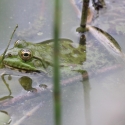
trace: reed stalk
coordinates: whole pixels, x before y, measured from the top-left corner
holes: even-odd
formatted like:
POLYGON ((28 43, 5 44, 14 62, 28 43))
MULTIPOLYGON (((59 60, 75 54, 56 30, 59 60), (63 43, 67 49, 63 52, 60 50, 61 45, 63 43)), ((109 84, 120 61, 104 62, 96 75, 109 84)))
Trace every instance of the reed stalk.
POLYGON ((59 42, 60 26, 60 11, 61 13, 60 9, 61 11, 60 4, 60 0, 55 0, 55 4, 54 17, 54 28, 53 26, 54 34, 54 58, 53 56, 54 60, 54 77, 53 75, 54 88, 53 93, 54 93, 53 97, 54 95, 54 109, 55 121, 55 125, 61 125, 61 99, 60 84, 60 78, 59 63, 59 44, 58 40, 59 42))

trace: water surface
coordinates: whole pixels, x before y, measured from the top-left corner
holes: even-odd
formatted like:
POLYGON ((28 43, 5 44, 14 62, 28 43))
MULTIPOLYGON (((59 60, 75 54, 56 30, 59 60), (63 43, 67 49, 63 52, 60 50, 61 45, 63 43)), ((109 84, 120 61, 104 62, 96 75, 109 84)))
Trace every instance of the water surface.
MULTIPOLYGON (((124 76, 125 72, 124 68, 119 70, 115 70, 101 74, 91 75, 93 71, 93 67, 91 67, 85 71, 89 74, 89 79, 87 80, 82 79, 80 72, 74 76, 67 76, 64 80, 64 76, 62 79, 63 81, 67 81, 67 85, 62 85, 61 89, 62 95, 62 121, 63 125, 101 125, 112 125, 110 124, 125 125, 124 115, 125 117, 125 100, 124 102, 125 94, 125 83, 124 76), (71 80, 76 77, 77 79, 71 80)), ((7 44, 15 26, 18 24, 19 26, 18 30, 17 30, 10 47, 12 47, 13 43, 18 39, 22 39, 36 43, 44 40, 51 39, 53 35, 52 31, 53 27, 52 25, 53 21, 53 2, 48 0, 24 0, 20 1, 12 0, 11 1, 5 0, 1 0, 0 3, 0 42, 0 52, 2 53, 7 44)), ((37 78, 33 74, 32 76, 28 75, 32 81, 32 88, 39 88, 39 84, 44 84, 48 85, 52 89, 46 90, 35 97, 31 97, 30 99, 22 100, 19 103, 12 105, 12 101, 9 107, 3 108, 1 105, 1 110, 7 111, 10 115, 12 119, 11 125, 14 125, 17 121, 21 121, 20 125, 35 125, 33 124, 42 125, 54 125, 53 114, 53 110, 52 83, 52 78, 47 78, 42 75, 42 81, 41 76, 37 78), (39 104, 43 104, 35 112, 31 113, 32 109, 39 104), (29 111, 32 115, 28 118, 27 118, 22 121, 21 120, 29 111)), ((119 2, 115 0, 110 2, 106 1, 107 5, 107 9, 100 11, 99 17, 95 19, 92 25, 97 26, 109 33, 115 38, 122 49, 125 53, 124 30, 124 24, 125 20, 123 11, 125 6, 125 2, 123 0, 119 2)), ((74 43, 79 43, 80 35, 76 33, 74 29, 79 26, 80 21, 73 7, 70 2, 71 1, 64 0, 62 4, 62 14, 61 33, 61 37, 71 39, 74 43)), ((22 86, 19 81, 19 80, 24 74, 20 76, 14 74, 10 80, 7 75, 4 77, 7 82, 14 98, 19 98, 19 96, 24 96, 32 93, 26 91, 22 86)), ((0 78, 0 94, 1 98, 10 94, 10 93, 6 86, 0 78)), ((98 53, 99 54, 103 53, 107 55, 108 52, 105 50, 103 46, 98 43, 96 39, 92 38, 90 34, 86 33, 88 43, 96 44, 104 49, 102 52, 98 53)), ((86 62, 89 63, 89 48, 85 48, 87 52, 86 57, 87 58, 86 62)), ((97 68, 97 70, 103 68, 109 67, 112 65, 105 65, 102 67, 97 68)), ((111 62, 115 59, 109 54, 108 58, 111 58, 111 62)), ((0 71, 3 74, 4 69, 0 71)), ((99 66, 98 62, 95 66, 99 66)), ((9 73, 12 74, 11 70, 9 73)), ((100 62, 103 60, 99 60, 100 62)))

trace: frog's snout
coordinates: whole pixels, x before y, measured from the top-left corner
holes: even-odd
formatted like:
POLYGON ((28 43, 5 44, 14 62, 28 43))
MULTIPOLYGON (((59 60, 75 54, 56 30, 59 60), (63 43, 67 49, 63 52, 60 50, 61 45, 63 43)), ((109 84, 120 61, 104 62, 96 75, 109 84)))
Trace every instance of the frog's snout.
POLYGON ((5 56, 5 58, 10 57, 12 57, 12 54, 11 53, 7 53, 5 56))

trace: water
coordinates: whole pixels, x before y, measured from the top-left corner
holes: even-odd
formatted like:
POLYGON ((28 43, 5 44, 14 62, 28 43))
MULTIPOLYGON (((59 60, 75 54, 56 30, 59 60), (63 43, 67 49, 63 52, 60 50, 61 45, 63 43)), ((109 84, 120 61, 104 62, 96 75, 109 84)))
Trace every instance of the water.
MULTIPOLYGON (((124 78, 125 70, 123 69, 112 70, 111 72, 99 73, 93 77, 93 67, 86 70, 89 75, 89 79, 83 81, 81 74, 77 74, 77 73, 73 76, 69 76, 62 78, 63 84, 61 88, 62 96, 62 121, 63 125, 101 125, 112 125, 110 124, 124 125, 125 123, 124 119, 125 115, 125 100, 124 102, 125 94, 125 82, 124 78), (65 86, 64 83, 68 83, 65 86)), ((37 0, 33 1, 29 0, 25 1, 26 0, 19 1, 13 0, 9 1, 5 0, 1 0, 0 3, 1 7, 0 8, 0 42, 0 52, 2 53, 6 47, 10 37, 16 24, 20 26, 14 36, 11 47, 16 39, 24 39, 28 41, 34 42, 39 42, 52 38, 53 32, 52 34, 53 10, 53 3, 48 0, 37 0)), ((25 98, 18 101, 14 105, 10 100, 11 104, 7 107, 0 107, 1 111, 3 109, 7 111, 11 117, 12 121, 10 124, 12 125, 18 122, 23 118, 29 113, 30 114, 29 118, 26 118, 19 124, 24 125, 35 125, 33 124, 41 125, 41 123, 44 125, 54 125, 53 114, 52 80, 50 77, 49 79, 43 76, 40 80, 33 75, 28 75, 32 81, 31 89, 34 88, 43 89, 39 87, 40 84, 44 84, 48 86, 48 90, 44 89, 46 91, 39 92, 39 94, 34 97, 32 96, 35 92, 27 92, 23 85, 18 81, 23 76, 13 74, 8 80, 8 75, 5 76, 5 79, 9 86, 11 92, 7 88, 1 78, 0 81, 1 86, 0 89, 0 98, 7 96, 8 98, 10 93, 12 93, 11 95, 18 100, 20 96, 25 98), (38 110, 32 112, 32 108, 33 109, 40 104, 38 103, 42 103, 38 110), (23 96, 27 96, 31 94, 31 98, 29 98, 23 96)), ((121 47, 124 53, 125 52, 124 31, 123 25, 124 23, 124 11, 123 13, 125 3, 123 0, 119 2, 115 0, 110 2, 106 1, 107 5, 107 10, 101 10, 98 18, 91 24, 97 26, 111 34, 117 41, 121 47), (117 23, 119 28, 114 28, 117 23), (111 12, 109 14, 108 8, 111 12), (116 16, 117 20, 113 17, 116 16), (117 13, 120 12, 120 15, 117 13), (119 18, 120 22, 118 20, 119 18)), ((62 16, 61 33, 61 37, 69 38, 70 39, 77 43, 79 42, 79 35, 76 35, 74 28, 78 26, 80 22, 70 1, 65 0, 62 4, 62 16)), ((92 46, 96 43, 98 47, 102 46, 97 44, 97 40, 94 38, 93 42, 90 34, 86 33, 88 42, 92 46)), ((107 66, 112 66, 107 64, 99 66, 99 62, 94 66, 97 66, 97 70, 103 69, 107 66)), ((87 52, 88 52, 86 56, 89 64, 89 50, 90 49, 86 48, 87 52)), ((102 53, 107 53, 103 46, 102 53)), ((111 62, 113 60, 110 54, 107 58, 111 58, 111 62)), ((5 72, 2 69, 0 72, 1 73, 5 72)), ((11 75, 12 73, 10 70, 9 72, 11 75)), ((102 62, 102 59, 98 61, 102 62)), ((26 74, 22 74, 25 76, 26 74)))

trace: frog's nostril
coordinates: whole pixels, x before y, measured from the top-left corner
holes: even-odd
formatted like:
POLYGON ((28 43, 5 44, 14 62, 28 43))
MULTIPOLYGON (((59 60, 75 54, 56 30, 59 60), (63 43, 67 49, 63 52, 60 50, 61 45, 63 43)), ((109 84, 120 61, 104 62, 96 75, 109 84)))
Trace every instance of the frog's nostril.
POLYGON ((12 57, 12 54, 10 53, 6 54, 9 56, 7 57, 12 57))

